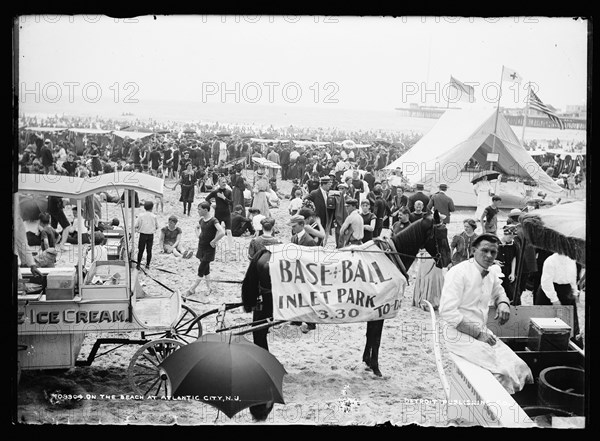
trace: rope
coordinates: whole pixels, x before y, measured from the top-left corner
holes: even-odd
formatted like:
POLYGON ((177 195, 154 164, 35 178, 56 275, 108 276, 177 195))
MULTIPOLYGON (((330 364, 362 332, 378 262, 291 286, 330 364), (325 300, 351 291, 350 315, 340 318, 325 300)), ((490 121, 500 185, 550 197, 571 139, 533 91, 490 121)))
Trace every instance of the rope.
POLYGON ((397 255, 409 257, 417 259, 435 259, 434 257, 430 256, 416 256, 409 254, 402 253, 395 251, 373 250, 348 250, 346 251, 357 252, 378 253, 397 255))

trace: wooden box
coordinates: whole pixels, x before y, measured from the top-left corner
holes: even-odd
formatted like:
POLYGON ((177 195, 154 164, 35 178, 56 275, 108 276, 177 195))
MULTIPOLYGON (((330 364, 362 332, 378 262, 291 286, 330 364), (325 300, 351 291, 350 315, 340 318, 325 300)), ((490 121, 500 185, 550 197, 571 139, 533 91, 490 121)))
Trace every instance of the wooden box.
POLYGON ((562 320, 558 318, 532 318, 530 320, 528 343, 527 347, 532 351, 567 351, 571 332, 571 327, 562 320))
POLYGON ((74 299, 76 278, 76 268, 65 268, 58 272, 49 273, 46 277, 46 300, 52 301, 53 300, 70 300, 74 299))

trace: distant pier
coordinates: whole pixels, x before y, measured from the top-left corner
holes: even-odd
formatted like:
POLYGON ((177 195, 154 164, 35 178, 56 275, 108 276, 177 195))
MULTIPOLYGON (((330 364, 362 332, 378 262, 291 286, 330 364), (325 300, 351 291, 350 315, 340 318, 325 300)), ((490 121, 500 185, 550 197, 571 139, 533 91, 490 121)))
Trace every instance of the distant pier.
MULTIPOLYGON (((408 108, 394 108, 403 116, 420 118, 439 119, 447 109, 459 109, 451 107, 450 108, 434 107, 410 107, 408 108)), ((559 128, 552 120, 545 116, 528 116, 527 121, 527 127, 548 128, 559 128)), ((586 119, 561 117, 564 123, 566 129, 582 130, 586 130, 586 119)), ((511 126, 522 126, 524 115, 515 115, 502 113, 505 118, 511 126)))

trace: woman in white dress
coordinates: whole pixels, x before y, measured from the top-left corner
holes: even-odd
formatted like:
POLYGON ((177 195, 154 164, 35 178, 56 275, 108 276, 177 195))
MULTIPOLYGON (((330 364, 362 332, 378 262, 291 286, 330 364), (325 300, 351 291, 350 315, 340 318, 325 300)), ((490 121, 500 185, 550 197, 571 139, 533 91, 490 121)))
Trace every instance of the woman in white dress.
POLYGON ((483 178, 474 184, 474 191, 477 197, 477 208, 474 217, 477 220, 479 220, 484 210, 487 206, 491 205, 491 197, 493 192, 493 188, 490 182, 488 180, 486 175, 483 178))
POLYGON ((256 178, 254 187, 253 192, 253 197, 252 208, 257 208, 261 211, 259 212, 266 217, 271 217, 267 193, 270 189, 269 183, 264 174, 264 169, 259 169, 256 173, 256 178))

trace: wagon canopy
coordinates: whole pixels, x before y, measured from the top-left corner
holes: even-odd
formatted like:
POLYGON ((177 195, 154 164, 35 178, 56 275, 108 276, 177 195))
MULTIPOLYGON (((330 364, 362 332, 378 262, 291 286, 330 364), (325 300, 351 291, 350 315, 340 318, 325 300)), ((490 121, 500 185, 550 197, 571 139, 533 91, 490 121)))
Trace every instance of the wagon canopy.
POLYGON ((551 208, 538 210, 522 215, 520 220, 528 241, 535 246, 551 252, 557 252, 566 255, 585 266, 585 251, 587 216, 585 201, 575 201, 561 204, 551 208))
POLYGON ((81 199, 99 192, 120 189, 126 189, 147 192, 159 196, 163 196, 163 179, 142 173, 119 171, 94 177, 82 178, 58 175, 24 174, 19 174, 17 184, 17 192, 24 193, 46 195, 51 195, 68 198, 81 199))

